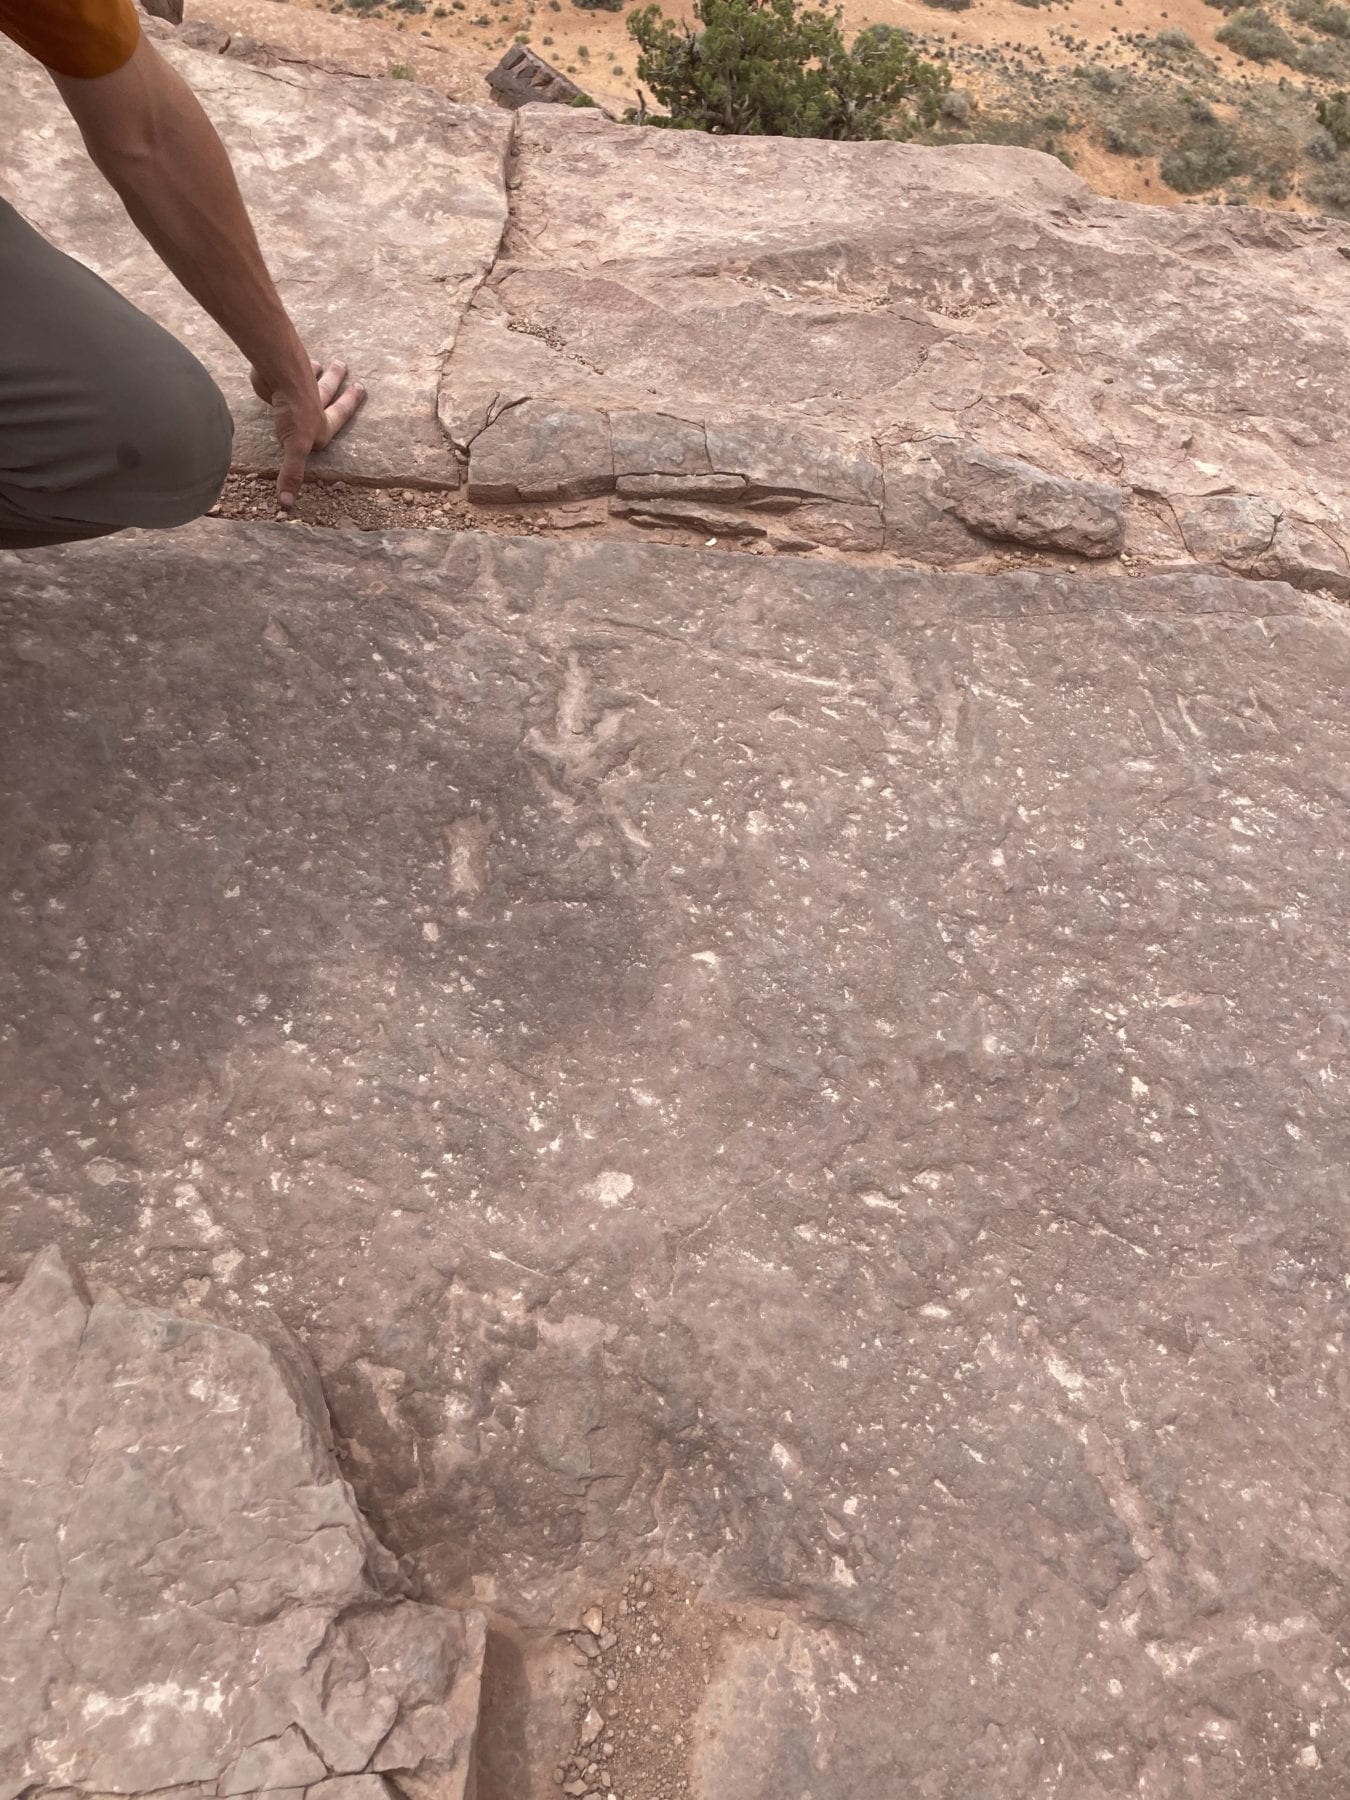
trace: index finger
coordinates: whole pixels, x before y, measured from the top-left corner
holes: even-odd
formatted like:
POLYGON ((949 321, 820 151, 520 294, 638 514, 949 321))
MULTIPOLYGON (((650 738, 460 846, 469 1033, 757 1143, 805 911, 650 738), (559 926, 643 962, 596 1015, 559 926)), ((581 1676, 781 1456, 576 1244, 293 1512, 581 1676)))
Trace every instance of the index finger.
POLYGON ((292 439, 283 444, 283 452, 277 482, 277 496, 279 508, 288 511, 294 508, 303 484, 307 451, 292 439))

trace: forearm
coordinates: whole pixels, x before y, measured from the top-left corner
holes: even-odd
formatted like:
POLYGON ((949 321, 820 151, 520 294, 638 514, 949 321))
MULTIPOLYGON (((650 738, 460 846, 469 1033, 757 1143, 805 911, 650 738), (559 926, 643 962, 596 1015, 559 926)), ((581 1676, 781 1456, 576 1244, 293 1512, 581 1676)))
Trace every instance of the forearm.
POLYGON ((185 288, 220 325, 270 389, 311 380, 311 364, 268 273, 224 146, 193 93, 144 39, 129 62, 114 75, 94 82, 54 77, 82 133, 92 159, 117 192, 134 223, 185 288))

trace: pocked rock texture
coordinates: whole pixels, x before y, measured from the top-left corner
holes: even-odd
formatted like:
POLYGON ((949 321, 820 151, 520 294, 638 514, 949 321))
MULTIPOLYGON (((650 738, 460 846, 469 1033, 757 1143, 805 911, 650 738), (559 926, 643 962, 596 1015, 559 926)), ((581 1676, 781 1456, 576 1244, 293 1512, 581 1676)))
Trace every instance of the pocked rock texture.
MULTIPOLYGON (((277 284, 313 356, 344 358, 370 389, 359 431, 342 435, 324 455, 329 475, 454 488, 459 479, 456 461, 434 419, 441 360, 468 298, 495 255, 506 215, 505 171, 510 122, 491 108, 464 108, 408 82, 331 75, 289 61, 262 68, 181 46, 170 38, 156 46, 186 76, 226 142, 277 284)), ((239 353, 182 289, 129 222, 118 199, 90 164, 77 133, 45 72, 6 41, 0 47, 0 86, 12 126, 0 142, 0 190, 41 230, 178 335, 201 357, 222 387, 236 422, 235 462, 241 468, 275 469, 278 454, 268 412, 253 395, 239 353)))
POLYGON ((273 1346, 239 1331, 108 1297, 92 1303, 57 1251, 44 1251, 0 1308, 0 1794, 21 1797, 175 1793, 183 1800, 287 1794, 317 1800, 393 1800, 386 1775, 412 1800, 458 1800, 469 1792, 484 1638, 483 1617, 402 1599, 397 1563, 369 1532, 333 1462, 327 1415, 308 1359, 281 1333, 273 1346))
POLYGON ((6 563, 0 740, 10 806, 1 842, 0 1089, 6 1094, 6 1266, 56 1236, 129 1302, 247 1314, 265 1298, 316 1358, 361 1504, 443 1600, 474 1596, 501 1628, 482 1732, 485 1800, 555 1795, 557 1758, 612 1732, 615 1792, 740 1800, 906 1795, 965 1800, 1333 1799, 1345 1792, 1350 1449, 1346 1431, 1344 1177, 1348 1132, 1346 614, 1331 602, 1233 578, 936 574, 634 545, 459 535, 368 536, 213 524, 6 563), (613 1605, 643 1566, 678 1573, 696 1595, 620 1646, 616 1693, 572 1665, 587 1607, 613 1605), (659 1784, 622 1778, 656 1742, 677 1773, 659 1784))

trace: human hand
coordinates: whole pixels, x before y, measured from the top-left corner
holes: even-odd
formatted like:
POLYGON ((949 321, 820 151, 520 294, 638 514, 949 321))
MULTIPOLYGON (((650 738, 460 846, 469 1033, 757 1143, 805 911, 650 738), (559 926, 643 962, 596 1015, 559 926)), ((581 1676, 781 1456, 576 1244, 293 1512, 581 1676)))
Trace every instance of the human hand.
POLYGON ((359 382, 344 387, 348 372, 346 364, 335 359, 325 365, 310 359, 311 378, 271 383, 256 368, 251 371, 251 384, 255 393, 272 407, 275 430, 283 452, 277 482, 278 507, 289 512, 294 507, 303 484, 306 460, 311 451, 324 448, 349 422, 366 400, 366 390, 359 382))

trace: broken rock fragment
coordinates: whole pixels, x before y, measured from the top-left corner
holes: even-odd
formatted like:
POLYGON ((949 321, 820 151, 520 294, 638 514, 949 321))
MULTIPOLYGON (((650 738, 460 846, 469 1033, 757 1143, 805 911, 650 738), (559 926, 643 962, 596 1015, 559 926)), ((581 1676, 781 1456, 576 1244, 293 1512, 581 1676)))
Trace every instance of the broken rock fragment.
POLYGON ((1323 589, 1344 597, 1350 590, 1350 560, 1339 543, 1320 525, 1286 515, 1268 499, 1251 495, 1232 494, 1189 498, 1176 502, 1173 509, 1189 553, 1197 559, 1221 564, 1242 575, 1286 581, 1303 589, 1323 589))
POLYGON ((614 466, 608 421, 603 414, 583 409, 527 400, 501 413, 473 440, 468 495, 473 502, 532 502, 582 498, 609 492, 614 486, 614 466))
POLYGON ((1189 553, 1198 559, 1239 567, 1270 550, 1281 514, 1270 502, 1257 496, 1229 494, 1177 499, 1172 507, 1189 553))
POLYGON ((395 1560, 370 1532, 334 1462, 327 1415, 314 1373, 298 1346, 278 1333, 277 1342, 110 1298, 92 1301, 56 1249, 40 1253, 0 1310, 0 1794, 144 1794, 173 1787, 226 1796, 301 1789, 334 1800, 381 1800, 389 1778, 413 1800, 462 1800, 470 1777, 485 1629, 482 1615, 419 1604, 405 1596, 395 1560))
POLYGON ((974 445, 949 440, 937 442, 932 451, 942 473, 942 491, 955 517, 982 537, 1096 558, 1118 555, 1123 545, 1125 492, 1116 486, 1054 475, 1019 459, 994 455, 974 445))
POLYGON ((628 517, 635 524, 646 526, 670 526, 726 538, 753 538, 767 536, 767 527, 758 521, 740 514, 692 501, 652 499, 638 501, 619 499, 611 505, 613 514, 628 517))

